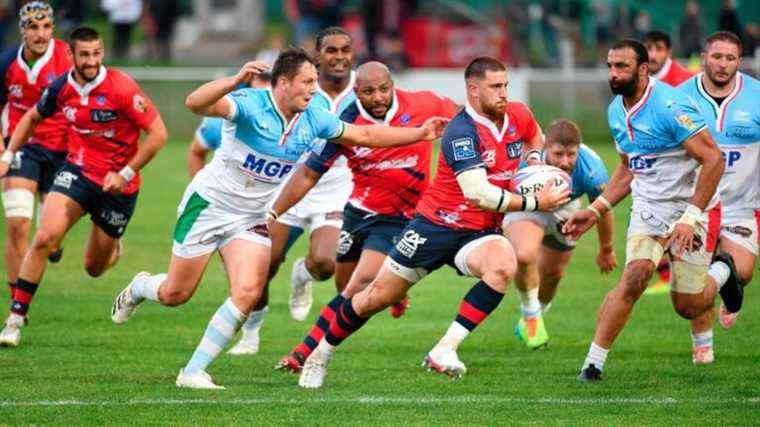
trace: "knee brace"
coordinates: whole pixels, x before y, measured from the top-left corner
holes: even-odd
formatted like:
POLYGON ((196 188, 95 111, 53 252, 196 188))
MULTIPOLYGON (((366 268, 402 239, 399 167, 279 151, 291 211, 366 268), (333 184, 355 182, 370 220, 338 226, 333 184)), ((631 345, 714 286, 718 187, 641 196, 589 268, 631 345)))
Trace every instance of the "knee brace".
POLYGON ((707 277, 708 267, 703 265, 693 264, 682 261, 672 261, 670 286, 673 292, 688 294, 701 294, 707 283, 707 277))
POLYGON ((26 189, 13 188, 3 192, 2 199, 6 217, 10 218, 14 217, 31 219, 33 217, 35 200, 34 193, 26 189))

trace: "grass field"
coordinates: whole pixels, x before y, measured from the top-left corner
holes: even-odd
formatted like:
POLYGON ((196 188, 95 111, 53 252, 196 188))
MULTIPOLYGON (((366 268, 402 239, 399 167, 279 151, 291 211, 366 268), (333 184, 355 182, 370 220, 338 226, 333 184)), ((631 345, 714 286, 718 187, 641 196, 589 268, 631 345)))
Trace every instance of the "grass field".
MULTIPOLYGON (((460 355, 469 372, 460 382, 427 373, 419 367, 420 361, 449 325, 465 292, 474 283, 445 268, 431 275, 411 290, 411 309, 398 321, 383 312, 343 345, 333 360, 325 388, 314 392, 298 389, 296 377, 271 370, 278 359, 302 337, 319 309, 334 293, 332 282, 315 285, 315 305, 308 323, 292 321, 287 310, 289 264, 307 248, 302 238, 271 287, 270 312, 263 327, 261 352, 254 357, 220 357, 208 371, 228 390, 216 392, 181 390, 174 386, 175 377, 199 341, 208 320, 227 295, 225 279, 217 259, 212 262, 197 294, 187 305, 172 309, 146 303, 128 324, 116 327, 110 320, 111 301, 137 271, 165 272, 169 256, 176 205, 188 178, 184 164, 185 144, 171 143, 148 168, 136 212, 124 240, 126 253, 118 265, 99 280, 88 278, 82 268, 84 240, 91 224, 84 220, 68 235, 63 262, 49 267, 31 310, 31 323, 24 331, 20 348, 0 350, 0 424, 107 424, 111 425, 266 424, 436 425, 440 424, 631 425, 738 425, 760 423, 760 298, 753 283, 737 326, 728 332, 716 327, 716 362, 711 366, 693 367, 687 322, 676 316, 667 297, 642 297, 628 325, 610 354, 602 384, 582 385, 574 379, 592 337, 597 309, 605 293, 615 284, 622 268, 605 277, 595 267, 596 237, 592 232, 582 240, 546 322, 552 339, 550 349, 532 352, 517 343, 512 333, 518 314, 518 299, 511 288, 500 308, 461 346, 460 355)), ((622 265, 627 210, 622 206, 617 209, 616 249, 622 265)), ((612 147, 595 145, 611 167, 616 160, 612 147)))

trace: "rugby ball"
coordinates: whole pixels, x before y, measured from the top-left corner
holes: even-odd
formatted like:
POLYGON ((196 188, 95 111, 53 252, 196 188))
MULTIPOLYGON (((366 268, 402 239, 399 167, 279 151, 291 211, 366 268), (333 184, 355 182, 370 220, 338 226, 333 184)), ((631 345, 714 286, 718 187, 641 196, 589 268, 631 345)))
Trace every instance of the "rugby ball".
POLYGON ((572 190, 572 184, 570 176, 560 168, 548 165, 536 165, 529 166, 519 170, 512 180, 512 192, 523 195, 534 195, 542 189, 546 183, 552 180, 554 183, 554 194, 559 193, 567 189, 572 190))

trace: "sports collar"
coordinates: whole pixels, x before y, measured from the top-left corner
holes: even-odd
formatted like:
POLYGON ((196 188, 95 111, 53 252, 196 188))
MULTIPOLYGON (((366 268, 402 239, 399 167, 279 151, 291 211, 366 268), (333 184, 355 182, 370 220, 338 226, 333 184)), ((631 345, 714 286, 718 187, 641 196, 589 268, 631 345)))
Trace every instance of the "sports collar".
POLYGON ((18 50, 17 57, 17 61, 22 70, 24 71, 29 84, 36 84, 36 81, 43 67, 49 62, 53 55, 55 46, 55 39, 51 38, 45 52, 35 63, 31 69, 23 58, 23 51, 25 44, 22 43, 18 50))
POLYGON ((473 119, 475 121, 488 128, 489 130, 497 141, 497 142, 501 142, 509 127, 509 116, 505 111, 504 118, 504 122, 501 131, 499 131, 493 121, 490 119, 477 113, 475 109, 471 105, 467 100, 465 106, 465 110, 473 119))
POLYGON ((329 108, 330 112, 337 113, 339 107, 342 101, 353 91, 356 77, 355 72, 351 69, 349 83, 343 91, 337 95, 334 99, 328 94, 317 84, 317 92, 321 94, 329 103, 329 108))
POLYGON ((631 122, 632 118, 641 110, 650 98, 657 80, 652 78, 650 78, 647 86, 640 100, 628 110, 625 107, 624 97, 620 96, 621 104, 623 110, 625 114, 625 120, 626 128, 630 141, 633 142, 634 138, 633 130, 631 122))
POLYGON ((371 115, 366 111, 358 98, 355 101, 361 116, 372 123, 377 124, 389 124, 395 116, 399 109, 399 102, 397 96, 396 90, 394 89, 392 102, 391 106, 386 113, 383 120, 379 120, 371 115))
POLYGON ((699 73, 696 77, 696 83, 698 91, 702 97, 710 103, 716 116, 716 132, 722 132, 724 128, 725 117, 729 104, 736 99, 743 86, 743 75, 741 72, 737 72, 733 88, 720 105, 717 104, 704 87, 702 80, 704 73, 699 73))
POLYGON ((279 137, 278 145, 283 145, 294 128, 296 124, 302 115, 302 112, 296 113, 288 123, 283 113, 279 109, 275 101, 271 88, 267 88, 266 90, 268 98, 273 108, 281 122, 283 127, 283 132, 280 138, 279 137))
POLYGON ((80 104, 84 106, 88 105, 89 99, 89 94, 104 81, 107 75, 107 70, 105 66, 101 65, 98 72, 97 76, 91 81, 82 86, 77 83, 73 76, 75 71, 72 69, 68 75, 67 81, 80 96, 80 104))

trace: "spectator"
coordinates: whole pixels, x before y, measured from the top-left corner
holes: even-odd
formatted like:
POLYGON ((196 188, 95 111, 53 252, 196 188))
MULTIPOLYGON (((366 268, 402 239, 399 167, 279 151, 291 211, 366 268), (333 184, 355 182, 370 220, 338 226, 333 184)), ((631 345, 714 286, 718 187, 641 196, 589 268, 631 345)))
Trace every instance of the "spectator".
POLYGON ((112 26, 113 34, 113 55, 116 60, 124 60, 128 59, 132 31, 136 22, 141 18, 143 6, 142 0, 101 0, 101 7, 108 15, 108 19, 112 26))
POLYGON ((310 51, 314 50, 313 42, 314 36, 319 30, 326 27, 339 25, 341 17, 341 0, 284 0, 284 8, 286 15, 293 26, 294 32, 294 37, 296 44, 310 51))
POLYGON ((154 59, 165 61, 171 61, 171 43, 176 21, 182 12, 181 4, 179 0, 149 0, 147 3, 146 26, 146 31, 150 38, 150 56, 154 59))
POLYGON ((745 51, 743 52, 745 55, 750 54, 751 51, 745 49, 749 48, 746 35, 740 21, 734 0, 724 0, 718 18, 718 29, 724 31, 728 31, 737 35, 744 43, 745 51))
POLYGON ((383 62, 395 71, 405 68, 407 63, 404 53, 400 35, 402 18, 410 15, 415 11, 416 2, 399 0, 363 0, 361 9, 367 47, 367 59, 383 62))
POLYGON ((86 6, 84 0, 60 0, 57 4, 56 10, 59 16, 57 26, 58 29, 62 35, 68 35, 69 32, 80 26, 84 19, 84 13, 86 6))
POLYGON ((14 13, 14 8, 11 0, 0 0, 0 51, 3 51, 5 48, 5 36, 7 29, 11 24, 11 20, 15 14, 14 13))
POLYGON ((704 30, 704 26, 700 18, 700 7, 698 2, 692 0, 686 3, 685 13, 680 25, 679 32, 680 46, 683 57, 697 56, 701 53, 704 30))

